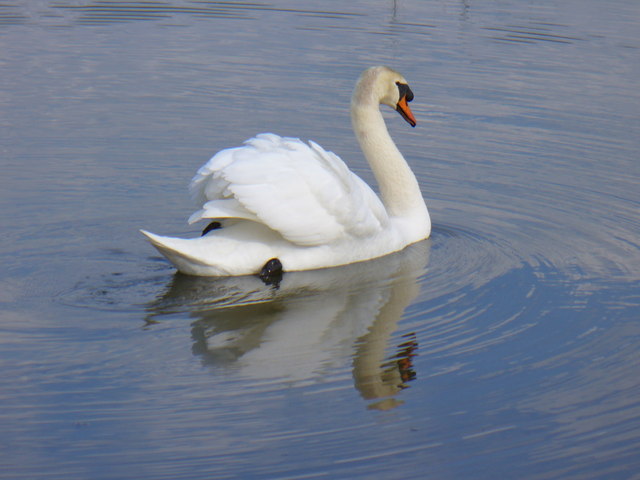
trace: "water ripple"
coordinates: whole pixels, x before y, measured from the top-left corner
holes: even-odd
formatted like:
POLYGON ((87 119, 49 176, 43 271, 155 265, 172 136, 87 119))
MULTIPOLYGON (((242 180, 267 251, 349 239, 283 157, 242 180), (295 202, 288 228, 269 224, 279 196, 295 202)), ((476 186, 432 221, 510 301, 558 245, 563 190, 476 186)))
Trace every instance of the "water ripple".
POLYGON ((553 25, 549 24, 539 25, 531 24, 533 25, 515 25, 500 27, 484 27, 485 30, 500 33, 500 35, 492 36, 492 39, 501 41, 510 42, 530 43, 541 42, 564 43, 568 44, 583 40, 579 37, 554 33, 550 26, 555 30, 559 28, 567 28, 567 25, 553 25))
POLYGON ((255 12, 276 12, 321 18, 338 19, 347 19, 360 14, 341 11, 296 9, 290 8, 278 8, 265 3, 237 2, 198 1, 188 2, 184 5, 177 5, 167 2, 144 1, 140 2, 130 1, 114 1, 106 0, 79 5, 57 4, 53 8, 75 12, 79 14, 76 22, 82 24, 108 24, 117 22, 136 21, 143 20, 174 19, 181 15, 205 18, 240 19, 256 19, 255 12))

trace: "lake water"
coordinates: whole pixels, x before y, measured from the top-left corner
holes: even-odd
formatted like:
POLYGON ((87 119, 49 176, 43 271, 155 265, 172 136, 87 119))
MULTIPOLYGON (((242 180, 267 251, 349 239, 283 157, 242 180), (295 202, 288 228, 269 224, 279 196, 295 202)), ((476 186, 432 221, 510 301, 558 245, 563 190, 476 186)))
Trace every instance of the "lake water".
POLYGON ((626 479, 640 476, 640 3, 636 1, 324 1, 223 2, 205 1, 9 0, 0 4, 0 213, 2 222, 0 299, 0 478, 130 479, 501 478, 626 479), (368 182, 374 181, 351 133, 348 115, 350 94, 361 69, 385 63, 403 72, 417 97, 411 105, 419 124, 412 130, 392 111, 385 114, 391 133, 416 173, 435 224, 431 239, 390 257, 349 267, 286 275, 278 289, 253 278, 209 279, 181 276, 137 233, 139 228, 172 235, 197 235, 185 222, 193 209, 186 187, 196 169, 217 151, 264 131, 310 139, 337 153, 368 182))

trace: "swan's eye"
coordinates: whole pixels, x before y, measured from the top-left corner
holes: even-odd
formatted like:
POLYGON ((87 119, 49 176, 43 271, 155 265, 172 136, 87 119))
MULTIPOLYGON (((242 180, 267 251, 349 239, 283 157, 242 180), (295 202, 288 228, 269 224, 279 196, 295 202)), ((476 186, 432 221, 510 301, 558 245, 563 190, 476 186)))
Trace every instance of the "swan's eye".
POLYGON ((406 97, 406 102, 410 102, 414 99, 414 95, 410 88, 407 84, 399 83, 401 82, 396 82, 397 88, 398 86, 400 98, 406 97))

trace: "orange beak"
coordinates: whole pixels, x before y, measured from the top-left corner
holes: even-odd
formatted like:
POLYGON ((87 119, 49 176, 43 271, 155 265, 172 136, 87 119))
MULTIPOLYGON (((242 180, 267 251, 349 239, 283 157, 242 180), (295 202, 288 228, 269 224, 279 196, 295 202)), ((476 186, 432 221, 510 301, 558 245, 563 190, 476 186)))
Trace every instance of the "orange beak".
POLYGON ((409 107, 407 102, 406 95, 399 99, 397 104, 396 109, 405 120, 413 127, 415 127, 417 123, 414 116, 409 107))

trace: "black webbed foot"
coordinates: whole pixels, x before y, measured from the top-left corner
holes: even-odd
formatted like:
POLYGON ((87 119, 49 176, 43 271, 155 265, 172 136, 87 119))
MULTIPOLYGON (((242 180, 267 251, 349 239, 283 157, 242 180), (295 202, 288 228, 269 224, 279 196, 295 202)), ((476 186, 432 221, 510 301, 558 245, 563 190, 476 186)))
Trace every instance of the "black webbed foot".
POLYGON ((282 264, 278 258, 273 258, 266 262, 259 274, 259 278, 267 285, 274 285, 277 289, 283 277, 283 268, 282 264))
POLYGON ((202 232, 201 236, 203 236, 210 232, 210 231, 222 228, 222 226, 221 222, 217 221, 213 221, 207 225, 202 232))

